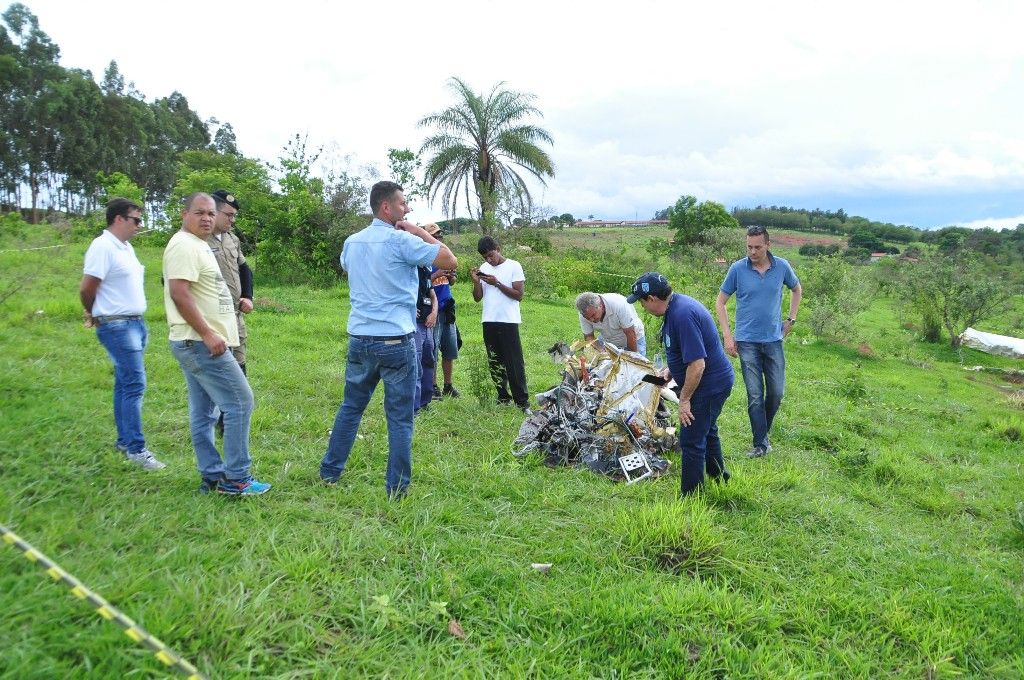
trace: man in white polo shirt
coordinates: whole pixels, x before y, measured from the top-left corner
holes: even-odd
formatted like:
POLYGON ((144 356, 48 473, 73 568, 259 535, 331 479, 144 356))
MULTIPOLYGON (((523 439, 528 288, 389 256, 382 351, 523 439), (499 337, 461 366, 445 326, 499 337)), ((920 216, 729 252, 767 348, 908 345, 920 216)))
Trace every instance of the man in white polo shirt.
POLYGON ((147 306, 144 291, 144 266, 140 263, 128 241, 137 234, 142 221, 140 206, 124 198, 115 198, 109 201, 106 211, 107 228, 92 242, 85 255, 80 294, 86 328, 96 326, 97 338, 108 352, 115 370, 113 409, 117 438, 115 445, 132 462, 147 470, 157 470, 165 467, 147 447, 142 430, 142 407, 146 383, 144 354, 149 334, 143 318, 147 306))
POLYGON ((646 342, 644 326, 633 305, 629 304, 624 296, 614 293, 598 294, 591 292, 583 292, 576 299, 576 306, 579 313, 579 321, 585 340, 594 341, 596 331, 600 333, 602 342, 607 342, 621 349, 646 355, 646 342))

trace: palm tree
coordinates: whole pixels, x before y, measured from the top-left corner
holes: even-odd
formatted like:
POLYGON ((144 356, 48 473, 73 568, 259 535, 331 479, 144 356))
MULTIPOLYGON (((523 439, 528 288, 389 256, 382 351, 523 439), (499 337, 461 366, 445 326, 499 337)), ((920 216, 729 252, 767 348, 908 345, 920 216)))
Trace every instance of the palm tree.
POLYGON ((479 206, 478 216, 485 233, 489 233, 494 224, 496 207, 502 198, 532 204, 532 198, 524 180, 512 166, 519 166, 545 185, 544 177, 554 177, 554 165, 548 153, 537 145, 541 142, 552 144, 552 138, 547 131, 523 120, 543 115, 532 103, 535 95, 503 89, 504 83, 498 83, 486 97, 473 91, 460 78, 452 77, 449 82, 458 102, 438 113, 428 115, 419 122, 420 127, 434 127, 437 132, 425 140, 420 150, 421 155, 433 154, 426 163, 424 181, 431 201, 440 195, 446 215, 453 216, 461 196, 470 210, 470 187, 475 192, 479 206))

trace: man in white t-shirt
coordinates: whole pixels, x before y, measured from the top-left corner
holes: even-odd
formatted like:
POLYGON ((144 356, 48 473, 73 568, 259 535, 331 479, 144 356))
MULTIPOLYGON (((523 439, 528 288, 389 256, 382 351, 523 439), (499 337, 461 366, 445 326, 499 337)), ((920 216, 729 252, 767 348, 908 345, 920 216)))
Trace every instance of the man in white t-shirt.
POLYGON ((504 257, 497 242, 492 237, 486 236, 478 241, 478 251, 485 261, 479 268, 472 269, 470 274, 474 283, 473 296, 476 301, 483 301, 482 319, 484 343, 489 357, 490 373, 497 390, 499 403, 506 404, 514 401, 518 407, 529 413, 529 401, 525 368, 519 330, 521 321, 520 302, 524 294, 525 275, 519 262, 504 257))
POLYGON ((191 437, 202 481, 199 491, 204 494, 213 491, 229 495, 253 495, 265 493, 271 486, 253 478, 250 472, 249 431, 254 399, 247 379, 229 348, 239 345, 239 335, 233 300, 207 239, 212 232, 216 217, 215 201, 209 194, 197 193, 186 197, 182 214, 182 227, 169 241, 163 256, 165 309, 167 317, 171 350, 180 365, 187 383, 191 437), (218 410, 224 414, 223 460, 214 443, 214 427, 218 410))
POLYGON ((86 327, 96 327, 97 338, 106 348, 114 367, 113 413, 117 433, 116 448, 124 453, 128 459, 146 470, 157 470, 165 467, 147 447, 142 430, 142 407, 146 383, 144 355, 149 333, 143 318, 147 306, 144 291, 144 266, 140 263, 128 241, 138 233, 142 220, 140 206, 124 198, 115 198, 109 201, 106 211, 107 229, 91 243, 84 259, 84 272, 80 287, 80 299, 83 306, 86 327))
POLYGON ((601 340, 622 349, 646 355, 646 343, 644 326, 633 305, 629 304, 624 296, 614 293, 598 294, 591 292, 583 292, 576 299, 576 306, 579 313, 580 326, 586 340, 591 341, 595 339, 595 332, 600 332, 601 340))

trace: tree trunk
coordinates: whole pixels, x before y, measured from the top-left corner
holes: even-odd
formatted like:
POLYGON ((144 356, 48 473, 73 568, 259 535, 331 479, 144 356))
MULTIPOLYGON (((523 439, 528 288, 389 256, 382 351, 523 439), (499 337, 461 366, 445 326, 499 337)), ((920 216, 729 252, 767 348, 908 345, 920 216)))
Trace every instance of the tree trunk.
POLYGON ((31 194, 31 204, 32 224, 39 224, 38 207, 39 183, 37 174, 33 172, 30 172, 29 179, 31 194))

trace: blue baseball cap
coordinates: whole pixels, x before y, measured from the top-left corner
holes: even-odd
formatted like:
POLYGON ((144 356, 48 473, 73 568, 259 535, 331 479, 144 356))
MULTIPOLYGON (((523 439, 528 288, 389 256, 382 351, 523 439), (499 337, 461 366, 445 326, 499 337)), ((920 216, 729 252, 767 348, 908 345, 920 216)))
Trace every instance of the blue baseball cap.
POLYGON ((657 272, 649 272, 640 276, 634 283, 631 288, 631 293, 625 300, 631 304, 642 298, 652 295, 660 297, 672 289, 666 277, 657 272))

